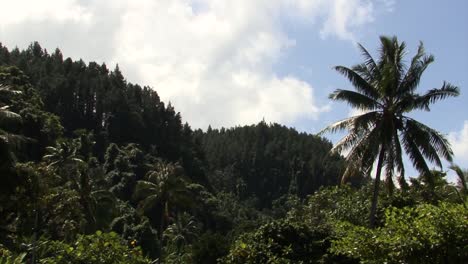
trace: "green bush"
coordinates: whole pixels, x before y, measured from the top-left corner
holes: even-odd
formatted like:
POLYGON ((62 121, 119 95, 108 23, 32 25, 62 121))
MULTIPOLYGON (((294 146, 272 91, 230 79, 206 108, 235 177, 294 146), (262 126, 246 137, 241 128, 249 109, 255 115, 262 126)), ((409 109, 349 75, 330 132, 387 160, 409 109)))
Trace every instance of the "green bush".
POLYGON ((316 263, 325 255, 329 245, 328 234, 325 230, 313 229, 304 223, 292 222, 284 220, 269 223, 261 227, 255 232, 245 234, 238 239, 231 248, 228 256, 223 259, 222 263, 230 264, 239 263, 270 263, 274 264, 293 263, 316 263))
POLYGON ((459 204, 441 203, 439 206, 424 204, 414 208, 407 207, 402 209, 390 208, 386 210, 384 226, 376 229, 371 229, 361 226, 356 226, 347 222, 342 222, 336 226, 337 239, 333 242, 331 252, 359 259, 361 263, 468 263, 468 210, 459 204))
POLYGON ((229 248, 229 241, 227 237, 217 233, 207 232, 200 236, 196 243, 193 244, 192 249, 193 259, 194 263, 207 264, 216 264, 218 259, 228 254, 229 248))
POLYGON ((316 218, 320 221, 347 221, 357 225, 367 225, 368 221, 370 204, 371 190, 372 185, 366 185, 359 189, 355 189, 348 185, 322 188, 312 196, 310 196, 305 209, 308 214, 307 217, 316 218))
POLYGON ((6 249, 0 244, 0 264, 18 264, 25 263, 26 257, 26 253, 22 253, 18 255, 13 254, 13 253, 6 249))
POLYGON ((148 259, 143 256, 140 248, 133 246, 138 242, 132 241, 128 243, 120 238, 116 233, 103 233, 99 231, 92 235, 80 235, 74 244, 69 244, 58 241, 48 241, 42 244, 40 250, 41 254, 40 263, 47 264, 65 264, 69 263, 74 264, 80 264, 84 263, 89 264, 116 264, 125 263, 140 264, 151 263, 148 259))

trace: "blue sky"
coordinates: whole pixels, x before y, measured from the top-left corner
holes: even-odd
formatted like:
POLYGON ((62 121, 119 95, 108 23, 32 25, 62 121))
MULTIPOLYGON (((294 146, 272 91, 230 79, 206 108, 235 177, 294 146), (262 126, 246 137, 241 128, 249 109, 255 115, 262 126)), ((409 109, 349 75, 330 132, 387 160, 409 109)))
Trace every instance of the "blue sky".
MULTIPOLYGON (((426 70, 418 90, 422 92, 432 88, 441 87, 443 81, 448 81, 460 88, 461 93, 459 97, 441 101, 433 105, 431 112, 422 111, 410 114, 411 116, 451 137, 454 149, 460 149, 454 160, 461 166, 467 169, 468 163, 466 149, 467 140, 461 138, 468 119, 468 48, 468 1, 435 1, 413 0, 413 1, 396 1, 391 12, 382 12, 378 18, 370 25, 361 31, 357 41, 365 46, 372 54, 376 54, 379 45, 378 36, 383 35, 392 36, 396 35, 400 41, 406 41, 408 48, 408 60, 415 54, 419 41, 423 42, 427 52, 435 56, 435 62, 426 70)), ((337 41, 333 38, 323 39, 318 36, 307 33, 307 28, 297 28, 293 26, 290 30, 299 35, 298 45, 290 53, 279 68, 284 75, 292 71, 297 73, 302 79, 314 84, 317 97, 320 102, 325 101, 328 94, 337 88, 351 88, 346 79, 330 69, 335 65, 341 65, 350 66, 362 61, 358 50, 348 43, 337 41)), ((348 116, 349 108, 340 102, 331 104, 331 111, 322 114, 321 118, 313 122, 306 120, 301 120, 292 124, 302 130, 309 131, 318 131, 331 122, 348 116)), ((409 161, 406 161, 409 175, 416 176, 417 172, 411 167, 409 161)), ((342 135, 327 135, 334 141, 342 135)), ((454 180, 454 174, 450 173, 450 179, 454 180)))
MULTIPOLYGON (((4 2, 0 11, 0 42, 9 47, 25 48, 34 40, 50 51, 59 46, 65 56, 88 61, 105 62, 112 67, 117 63, 129 81, 154 87, 164 100, 172 102, 186 121, 196 128, 230 126, 256 123, 263 119, 295 127, 299 130, 315 133, 328 124, 351 115, 350 108, 343 104, 330 102, 326 96, 336 88, 352 88, 344 78, 331 69, 336 65, 351 66, 362 61, 355 42, 363 44, 372 54, 376 54, 380 35, 395 35, 408 46, 408 60, 415 52, 419 41, 423 41, 427 52, 435 55, 436 60, 427 70, 420 85, 420 91, 441 86, 444 80, 461 87, 461 96, 436 103, 430 113, 420 112, 412 114, 417 119, 437 129, 448 136, 453 145, 457 163, 463 167, 468 168, 468 81, 468 1, 462 0, 443 1, 439 0, 239 0, 234 1, 208 0, 47 0, 39 1, 18 0, 4 2)), ((326 135, 334 142, 340 135, 326 135)), ((412 176, 417 174, 413 169, 407 172, 412 176)))
MULTIPOLYGON (((361 31, 357 41, 365 46, 372 54, 376 54, 378 48, 380 35, 397 36, 399 40, 407 43, 409 53, 407 59, 415 54, 419 41, 423 41, 427 53, 435 55, 435 62, 426 70, 418 90, 422 92, 431 88, 440 87, 445 80, 460 87, 462 93, 458 98, 445 100, 434 105, 433 111, 417 113, 414 116, 438 129, 447 133, 454 130, 462 128, 464 120, 468 119, 468 88, 468 35, 468 1, 435 1, 413 0, 411 1, 396 1, 392 12, 383 13, 370 25, 361 31)), ((295 49, 290 52, 279 69, 284 74, 292 71, 297 73, 302 79, 314 84, 318 98, 322 101, 334 88, 351 88, 346 80, 330 68, 335 65, 351 66, 362 61, 359 51, 348 43, 338 41, 332 38, 322 39, 318 35, 314 35, 307 32, 307 28, 292 29, 301 39, 295 49)), ((330 119, 346 116, 347 108, 334 104, 333 110, 323 115, 321 119, 316 122, 304 124, 300 122, 295 125, 304 129, 314 131, 327 124, 330 119)))

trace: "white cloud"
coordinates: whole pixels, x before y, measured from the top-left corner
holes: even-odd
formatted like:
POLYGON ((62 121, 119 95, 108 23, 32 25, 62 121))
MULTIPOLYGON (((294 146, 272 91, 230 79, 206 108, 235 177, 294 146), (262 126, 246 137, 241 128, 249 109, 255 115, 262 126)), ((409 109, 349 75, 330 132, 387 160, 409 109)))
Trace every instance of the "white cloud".
POLYGON ((328 2, 331 8, 321 32, 322 37, 326 37, 331 35, 335 35, 339 38, 345 40, 350 40, 355 42, 355 36, 353 32, 355 29, 374 20, 372 13, 373 13, 373 3, 369 1, 351 0, 337 0, 328 2))
POLYGON ((455 163, 464 168, 468 167, 468 120, 465 120, 464 123, 463 128, 459 131, 449 133, 448 138, 450 143, 451 143, 454 154, 455 163))
POLYGON ((33 23, 46 20, 59 22, 72 21, 84 23, 89 22, 91 18, 91 14, 75 0, 52 0, 38 1, 17 0, 13 1, 8 1, 8 3, 2 3, 2 8, 0 11, 1 22, 5 27, 26 21, 33 23))
POLYGON ((280 61, 286 50, 294 47, 295 42, 281 24, 282 18, 312 26, 319 26, 321 37, 332 37, 344 40, 354 40, 359 29, 373 21, 373 2, 366 0, 247 0, 227 1, 205 0, 173 0, 169 1, 143 0, 126 1, 120 0, 91 1, 87 0, 51 0, 47 1, 10 1, 3 5, 0 14, 0 39, 7 45, 23 47, 35 39, 49 49, 59 46, 65 55, 103 62, 118 63, 130 81, 150 85, 155 88, 164 100, 170 100, 186 120, 196 127, 206 127, 209 123, 216 127, 254 123, 264 118, 268 121, 290 124, 300 118, 316 118, 328 108, 317 104, 312 86, 292 75, 284 77, 275 73, 274 65, 280 61))

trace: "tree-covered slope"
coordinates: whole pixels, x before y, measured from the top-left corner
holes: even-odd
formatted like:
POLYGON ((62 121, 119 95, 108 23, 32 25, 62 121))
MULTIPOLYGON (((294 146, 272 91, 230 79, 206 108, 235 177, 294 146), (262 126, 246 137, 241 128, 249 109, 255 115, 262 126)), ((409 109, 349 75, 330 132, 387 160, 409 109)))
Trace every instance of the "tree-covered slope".
POLYGON ((59 49, 50 54, 35 41, 25 50, 14 49, 10 51, 0 43, 0 66, 16 66, 28 77, 26 81, 37 90, 45 110, 58 116, 64 128, 64 136, 72 137, 74 130, 83 129, 93 132, 95 143, 93 153, 102 161, 104 157, 105 150, 109 143, 125 144, 136 143, 146 151, 150 151, 158 156, 171 161, 182 161, 191 176, 203 181, 203 175, 197 157, 193 155, 198 153, 191 142, 191 130, 188 124, 182 124, 181 117, 172 106, 161 101, 156 91, 147 86, 141 87, 140 85, 128 83, 120 71, 117 65, 114 70, 109 70, 105 64, 100 65, 94 62, 86 64, 83 60, 74 61, 70 58, 65 59, 59 49))
MULTIPOLYGON (((81 258, 72 252, 57 252, 82 239, 103 240, 121 253, 132 252, 131 247, 141 247, 144 256, 167 259, 190 257, 208 263, 214 263, 218 257, 225 255, 231 241, 246 230, 252 230, 277 215, 285 215, 289 198, 304 197, 324 185, 337 184, 343 161, 340 156, 327 156, 332 144, 326 140, 275 124, 269 125, 262 122, 256 125, 217 130, 193 131, 188 124, 182 124, 181 117, 170 104, 163 103, 155 90, 127 82, 118 67, 110 71, 105 64, 85 63, 81 60, 64 59, 59 49, 50 54, 37 43, 33 43, 25 50, 9 50, 0 44, 1 120, 0 126, 1 188, 0 250, 15 252, 27 252, 27 259, 40 258, 49 260, 81 258), (209 252, 208 245, 221 236, 224 242, 216 250, 209 252), (115 234, 101 236, 98 232, 116 232, 123 240, 115 238, 115 234), (175 243, 170 239, 183 236, 185 242, 175 243), (132 243, 130 249, 117 245, 125 242, 132 243), (277 214, 273 208, 282 208, 277 214)), ((90 247, 100 247, 98 242, 90 247)), ((93 248, 79 250, 99 250, 93 248)))
MULTIPOLYGON (((430 171, 430 177, 415 178, 396 186, 387 182, 379 184, 376 228, 367 227, 373 186, 366 176, 353 177, 352 185, 338 186, 345 167, 350 164, 338 154, 331 154, 332 144, 326 139, 277 124, 268 124, 263 121, 254 125, 222 129, 192 130, 171 105, 163 103, 154 89, 127 82, 118 67, 110 71, 106 65, 64 59, 59 49, 50 54, 37 43, 33 43, 25 50, 14 49, 10 51, 0 44, 0 263, 204 263, 428 263, 434 260, 443 263, 467 263, 467 199, 466 184, 457 187, 446 182, 444 171, 430 171)), ((464 170, 454 168, 465 179, 464 170)))
POLYGON ((262 206, 270 204, 272 200, 288 193, 304 196, 313 192, 323 185, 336 184, 341 173, 342 162, 338 156, 326 156, 332 144, 321 138, 296 131, 276 124, 268 125, 262 122, 255 126, 216 130, 210 129, 205 133, 198 129, 194 140, 193 133, 188 124, 183 125, 180 116, 171 105, 161 101, 156 91, 149 87, 128 83, 117 66, 113 71, 109 70, 105 64, 99 65, 93 62, 86 64, 81 60, 64 59, 61 51, 56 49, 51 55, 35 41, 26 50, 20 51, 15 49, 10 52, 7 48, 0 45, 0 65, 14 65, 24 72, 31 84, 38 92, 44 104, 44 110, 53 113, 59 117, 64 128, 64 136, 71 136, 76 129, 84 129, 93 132, 95 143, 93 153, 103 161, 106 147, 111 143, 121 144, 136 143, 143 149, 170 161, 181 161, 190 176, 206 184, 205 167, 209 169, 210 182, 216 185, 217 190, 236 192, 245 197, 255 195, 262 201, 262 206))
POLYGON ((208 166, 208 176, 216 190, 233 191, 240 197, 247 197, 254 196, 259 198, 261 206, 269 206, 273 200, 277 199, 283 195, 290 194, 303 197, 314 192, 321 186, 338 184, 344 162, 340 156, 328 154, 332 146, 330 142, 319 137, 305 133, 300 133, 293 129, 277 124, 267 124, 262 121, 256 125, 223 129, 209 129, 204 133, 198 129, 195 133, 195 139, 202 147, 208 166))

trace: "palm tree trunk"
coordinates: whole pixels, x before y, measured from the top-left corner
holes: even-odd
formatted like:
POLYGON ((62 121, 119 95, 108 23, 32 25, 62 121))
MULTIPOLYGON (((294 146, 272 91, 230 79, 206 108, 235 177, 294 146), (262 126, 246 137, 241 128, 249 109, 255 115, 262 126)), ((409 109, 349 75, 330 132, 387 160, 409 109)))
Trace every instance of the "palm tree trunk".
POLYGON ((36 264, 37 262, 36 256, 37 248, 38 230, 38 222, 39 218, 38 207, 36 203, 35 210, 34 209, 35 213, 34 229, 32 247, 32 257, 31 262, 32 264, 36 264))
POLYGON ((161 217, 159 229, 159 242, 158 247, 159 255, 160 255, 157 261, 158 264, 160 264, 162 260, 163 254, 162 249, 163 251, 163 235, 165 219, 165 214, 167 205, 167 201, 163 203, 161 213, 161 217))
POLYGON ((374 183, 374 187, 371 206, 370 217, 369 216, 370 222, 370 227, 373 228, 375 227, 375 222, 377 207, 378 196, 380 187, 380 179, 382 167, 383 160, 385 152, 384 146, 382 144, 378 160, 377 166, 376 175, 374 183))
POLYGON ((80 203, 83 208, 87 225, 85 228, 85 234, 89 234, 95 231, 96 227, 96 219, 93 212, 92 207, 92 206, 89 200, 91 196, 91 188, 89 180, 88 175, 84 173, 80 173, 79 180, 79 185, 78 182, 75 183, 77 192, 79 193, 80 197, 80 203))

